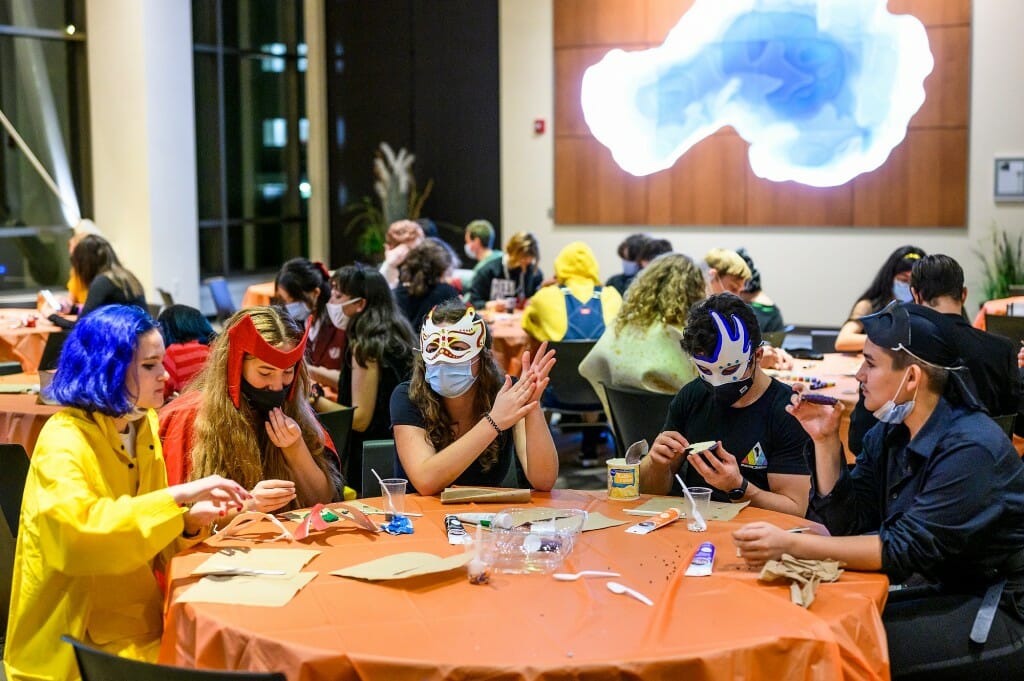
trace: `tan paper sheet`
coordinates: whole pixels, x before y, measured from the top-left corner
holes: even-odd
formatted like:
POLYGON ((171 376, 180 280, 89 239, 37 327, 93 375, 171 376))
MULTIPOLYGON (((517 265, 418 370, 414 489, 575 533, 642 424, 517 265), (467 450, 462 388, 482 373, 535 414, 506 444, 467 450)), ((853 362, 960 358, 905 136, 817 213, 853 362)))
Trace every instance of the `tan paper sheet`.
MULTIPOLYGON (((642 504, 632 510, 659 513, 671 507, 680 509, 684 518, 689 510, 689 503, 684 497, 655 497, 642 504)), ((705 519, 710 520, 726 521, 733 520, 750 502, 735 503, 729 503, 710 501, 710 512, 705 519)))
POLYGON ((236 549, 221 549, 193 570, 191 574, 200 575, 225 571, 231 569, 283 570, 289 577, 297 575, 304 566, 322 552, 318 550, 304 549, 291 549, 255 548, 247 551, 240 551, 236 549))
POLYGON ((317 572, 302 572, 290 577, 246 576, 206 576, 180 594, 176 599, 177 602, 200 602, 271 607, 280 607, 286 604, 307 584, 317 576, 317 572))
POLYGON ((468 552, 444 558, 429 553, 413 552, 405 552, 384 557, 331 572, 332 575, 373 581, 401 579, 429 574, 449 571, 463 566, 472 559, 473 554, 468 552))
POLYGON ((475 487, 450 487, 443 491, 440 499, 442 504, 475 502, 480 503, 527 503, 531 501, 531 491, 527 489, 518 489, 475 487))

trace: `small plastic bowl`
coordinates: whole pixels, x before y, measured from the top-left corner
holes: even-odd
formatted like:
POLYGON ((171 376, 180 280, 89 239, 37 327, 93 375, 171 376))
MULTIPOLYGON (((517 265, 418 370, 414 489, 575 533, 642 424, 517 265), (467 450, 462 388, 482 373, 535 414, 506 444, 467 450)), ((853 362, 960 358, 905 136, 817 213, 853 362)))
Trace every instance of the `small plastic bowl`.
POLYGON ((571 552, 587 518, 587 512, 579 509, 524 508, 515 507, 505 509, 495 514, 482 551, 484 561, 494 570, 506 573, 550 573, 558 569, 571 552))

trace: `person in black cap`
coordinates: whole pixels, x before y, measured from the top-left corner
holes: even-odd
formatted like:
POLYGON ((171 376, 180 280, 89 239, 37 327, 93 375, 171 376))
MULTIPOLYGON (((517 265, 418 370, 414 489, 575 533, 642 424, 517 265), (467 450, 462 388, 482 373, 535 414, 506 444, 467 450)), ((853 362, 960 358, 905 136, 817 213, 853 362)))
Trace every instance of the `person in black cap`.
POLYGON ((883 570, 894 584, 924 584, 892 593, 883 615, 894 678, 965 678, 966 672, 988 679, 1018 676, 1024 658, 1024 466, 1007 437, 982 411, 951 338, 949 320, 942 314, 918 305, 894 303, 880 312, 860 319, 867 334, 863 364, 858 372, 867 405, 881 423, 868 433, 854 469, 847 467, 837 431, 843 405, 823 406, 801 401, 799 393, 788 408, 811 437, 812 486, 807 517, 824 524, 808 535, 789 534, 769 523, 751 523, 733 533, 735 542, 748 564, 758 565, 787 553, 802 559, 838 559, 853 570, 883 570))

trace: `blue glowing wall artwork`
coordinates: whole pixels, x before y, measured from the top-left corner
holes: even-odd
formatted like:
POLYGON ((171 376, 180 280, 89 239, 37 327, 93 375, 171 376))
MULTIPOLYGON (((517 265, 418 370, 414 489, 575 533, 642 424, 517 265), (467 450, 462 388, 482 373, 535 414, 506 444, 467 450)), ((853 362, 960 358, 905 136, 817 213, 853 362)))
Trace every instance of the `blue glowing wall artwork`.
POLYGON ((889 14, 884 0, 697 0, 658 48, 631 52, 615 49, 585 71, 580 99, 586 123, 594 137, 609 149, 619 167, 638 177, 670 168, 692 146, 721 128, 730 125, 749 143, 748 160, 757 176, 777 182, 789 180, 816 187, 839 186, 882 165, 906 134, 907 124, 925 101, 924 80, 933 69, 933 60, 924 26, 914 16, 889 14))

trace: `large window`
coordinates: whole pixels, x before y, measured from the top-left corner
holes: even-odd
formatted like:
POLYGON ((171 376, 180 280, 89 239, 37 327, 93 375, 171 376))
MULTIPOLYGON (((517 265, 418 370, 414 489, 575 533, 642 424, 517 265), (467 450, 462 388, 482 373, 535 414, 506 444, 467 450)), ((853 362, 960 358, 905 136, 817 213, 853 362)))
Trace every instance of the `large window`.
POLYGON ((67 275, 66 241, 72 227, 82 215, 91 216, 91 203, 84 0, 0 0, 0 110, 57 186, 62 200, 47 185, 8 129, 0 125, 0 290, 23 289, 38 285, 51 286, 63 284, 67 275))
POLYGON ((285 259, 306 254, 308 246, 307 207, 310 190, 306 174, 308 130, 305 97, 306 51, 302 0, 193 0, 193 22, 200 255, 201 276, 240 274, 276 270, 285 259))

